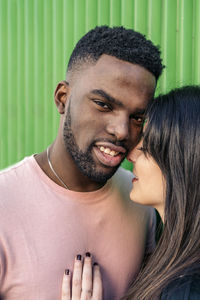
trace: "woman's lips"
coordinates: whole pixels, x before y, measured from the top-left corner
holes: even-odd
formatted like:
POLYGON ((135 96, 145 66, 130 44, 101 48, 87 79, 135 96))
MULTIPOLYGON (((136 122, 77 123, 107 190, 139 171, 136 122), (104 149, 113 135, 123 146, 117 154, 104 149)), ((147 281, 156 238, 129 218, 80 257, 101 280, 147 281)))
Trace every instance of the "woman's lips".
POLYGON ((138 178, 136 177, 135 176, 132 180, 132 182, 134 182, 138 181, 138 178))
POLYGON ((132 183, 138 181, 138 178, 136 174, 135 173, 134 171, 133 174, 134 178, 132 179, 132 183))
MULTIPOLYGON (((125 155, 126 154, 118 153, 117 155, 113 156, 100 150, 101 146, 102 148, 102 143, 100 147, 100 144, 97 148, 96 146, 93 148, 96 156, 101 163, 106 166, 111 167, 115 167, 119 165, 123 159, 125 155)), ((119 146, 116 150, 116 148, 115 146, 115 150, 113 149, 110 146, 110 150, 113 151, 119 150, 119 146)), ((105 143, 104 146, 105 148, 105 143)))

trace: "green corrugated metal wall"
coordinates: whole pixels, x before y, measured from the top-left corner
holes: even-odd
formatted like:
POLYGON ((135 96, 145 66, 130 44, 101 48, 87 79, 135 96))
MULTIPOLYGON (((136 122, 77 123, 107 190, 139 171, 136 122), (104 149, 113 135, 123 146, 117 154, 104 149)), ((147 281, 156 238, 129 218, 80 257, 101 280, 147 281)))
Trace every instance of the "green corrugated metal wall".
POLYGON ((3 168, 34 152, 40 152, 53 140, 57 132, 59 116, 54 105, 53 96, 54 88, 59 81, 65 78, 65 70, 69 56, 76 42, 83 34, 96 25, 123 25, 129 28, 133 28, 143 33, 155 43, 161 46, 163 60, 167 67, 159 83, 157 92, 165 92, 173 87, 185 84, 200 84, 200 0, 0 0, 0 39, 1 43, 0 50, 0 168, 3 168))

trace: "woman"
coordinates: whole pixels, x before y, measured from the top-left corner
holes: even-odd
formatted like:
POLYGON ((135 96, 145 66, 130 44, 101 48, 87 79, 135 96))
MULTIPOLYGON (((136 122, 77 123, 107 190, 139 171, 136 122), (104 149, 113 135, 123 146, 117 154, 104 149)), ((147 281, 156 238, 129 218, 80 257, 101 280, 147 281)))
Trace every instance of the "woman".
MULTIPOLYGON (((147 122, 145 126, 142 140, 134 150, 127 156, 134 164, 134 173, 136 177, 133 182, 133 188, 130 195, 132 200, 139 203, 155 207, 163 220, 163 230, 160 240, 153 254, 136 279, 122 300, 134 299, 138 300, 151 299, 178 299, 193 300, 200 299, 200 87, 188 86, 173 91, 154 100, 147 112, 147 122)), ((99 267, 95 264, 93 276, 94 283, 92 291, 92 277, 91 256, 86 256, 82 275, 82 261, 77 259, 75 261, 72 298, 63 296, 62 300, 75 299, 102 299, 102 291, 99 267)), ((70 294, 70 274, 67 270, 63 283, 63 291, 70 294)))

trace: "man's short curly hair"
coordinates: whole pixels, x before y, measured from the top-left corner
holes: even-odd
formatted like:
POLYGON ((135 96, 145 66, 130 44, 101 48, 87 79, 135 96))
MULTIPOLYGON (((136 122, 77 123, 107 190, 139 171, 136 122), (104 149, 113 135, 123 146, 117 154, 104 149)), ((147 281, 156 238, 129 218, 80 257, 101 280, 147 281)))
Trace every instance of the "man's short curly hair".
POLYGON ((86 62, 89 60, 94 62, 98 60, 101 55, 105 54, 110 55, 122 60, 135 64, 139 65, 150 71, 157 79, 161 75, 163 68, 162 61, 160 57, 160 52, 159 48, 154 45, 151 41, 146 39, 144 35, 131 29, 127 29, 123 27, 115 27, 111 28, 107 26, 98 26, 91 30, 80 39, 76 45, 71 55, 68 65, 68 71, 73 70, 74 67, 81 63, 81 61, 86 62))

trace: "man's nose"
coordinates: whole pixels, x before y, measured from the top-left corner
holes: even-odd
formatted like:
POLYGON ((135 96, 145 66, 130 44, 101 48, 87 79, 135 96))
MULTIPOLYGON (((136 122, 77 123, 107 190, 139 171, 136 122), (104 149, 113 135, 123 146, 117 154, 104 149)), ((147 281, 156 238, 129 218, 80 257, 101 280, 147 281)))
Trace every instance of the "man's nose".
POLYGON ((141 141, 128 153, 127 157, 127 161, 128 160, 134 163, 135 163, 137 159, 141 153, 141 151, 139 150, 142 145, 142 141, 141 141))
POLYGON ((110 122, 107 124, 107 128, 106 128, 108 133, 114 136, 115 136, 118 141, 127 140, 129 136, 129 118, 124 116, 119 116, 119 117, 108 121, 110 122))

